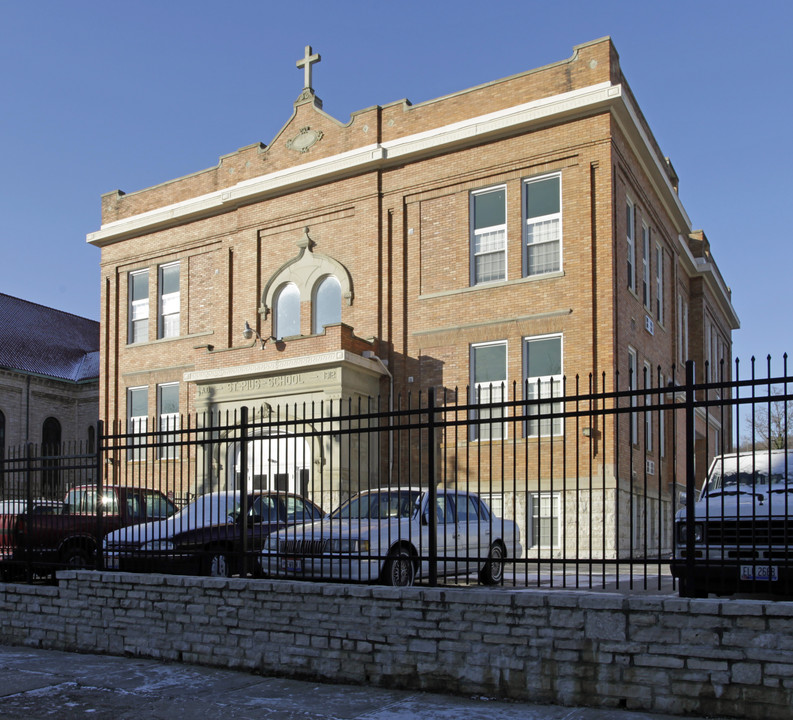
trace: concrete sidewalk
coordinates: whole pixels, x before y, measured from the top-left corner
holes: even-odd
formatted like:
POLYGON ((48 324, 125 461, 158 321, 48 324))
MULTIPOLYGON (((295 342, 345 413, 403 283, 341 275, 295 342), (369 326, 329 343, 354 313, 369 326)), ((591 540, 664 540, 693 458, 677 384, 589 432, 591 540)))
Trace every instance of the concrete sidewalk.
POLYGON ((258 676, 249 673, 180 664, 168 664, 144 659, 67 653, 18 647, 0 647, 0 718, 35 720, 70 720, 74 718, 89 718, 93 720, 235 720, 239 719, 362 720, 392 720, 412 718, 419 720, 472 720, 480 718, 491 720, 673 720, 668 716, 620 710, 584 709, 502 702, 479 697, 468 698, 355 686, 332 685, 258 676))

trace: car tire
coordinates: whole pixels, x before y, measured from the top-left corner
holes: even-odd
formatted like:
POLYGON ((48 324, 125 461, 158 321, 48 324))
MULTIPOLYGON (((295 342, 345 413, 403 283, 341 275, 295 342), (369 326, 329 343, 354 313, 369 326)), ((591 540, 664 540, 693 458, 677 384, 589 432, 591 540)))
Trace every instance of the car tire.
POLYGON ((709 590, 707 584, 701 580, 693 580, 690 582, 684 577, 679 577, 679 593, 680 597, 704 598, 708 598, 709 590))
POLYGON ((494 543, 491 547, 487 560, 479 575, 480 582, 485 585, 497 585, 503 583, 504 571, 504 561, 506 553, 503 546, 499 543, 494 543))
POLYGON ((61 559, 66 568, 71 570, 82 569, 90 569, 93 565, 93 559, 92 555, 85 547, 74 545, 66 548, 62 553, 61 559))
POLYGON ((232 569, 232 559, 226 551, 217 549, 210 549, 206 560, 205 575, 212 577, 229 577, 233 574, 232 569))
POLYGON ((415 578, 415 565, 410 553, 406 548, 400 547, 391 552, 384 566, 384 581, 386 585, 398 587, 408 587, 413 586, 415 578))

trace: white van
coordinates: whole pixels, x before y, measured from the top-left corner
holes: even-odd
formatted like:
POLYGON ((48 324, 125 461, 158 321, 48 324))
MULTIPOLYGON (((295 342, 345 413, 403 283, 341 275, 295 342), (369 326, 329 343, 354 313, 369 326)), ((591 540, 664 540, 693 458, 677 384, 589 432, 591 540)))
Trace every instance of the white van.
POLYGON ((793 593, 793 450, 766 450, 717 456, 712 462, 705 482, 694 507, 694 546, 693 569, 687 558, 687 517, 685 508, 677 513, 675 521, 675 552, 671 564, 672 574, 679 579, 681 595, 705 596, 710 592, 727 595, 739 592, 774 593, 793 593))

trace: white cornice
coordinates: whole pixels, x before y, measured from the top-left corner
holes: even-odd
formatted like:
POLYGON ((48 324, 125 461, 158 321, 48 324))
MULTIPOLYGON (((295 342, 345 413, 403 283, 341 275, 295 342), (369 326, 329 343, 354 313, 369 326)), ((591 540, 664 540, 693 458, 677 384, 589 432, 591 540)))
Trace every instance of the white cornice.
POLYGON ((358 173, 439 151, 445 151, 454 146, 482 140, 490 136, 509 133, 538 122, 590 112, 607 105, 622 96, 622 87, 605 82, 585 88, 534 101, 380 144, 374 144, 244 181, 228 188, 199 196, 104 225, 98 231, 88 234, 86 242, 100 246, 148 232, 233 209, 244 204, 320 182, 327 182, 336 177, 358 173))
POLYGON ((368 371, 376 375, 385 375, 379 362, 343 350, 339 350, 326 353, 262 362, 239 366, 188 372, 184 373, 183 378, 184 382, 201 384, 213 382, 281 374, 344 364, 368 371))
POLYGON ((722 309, 732 329, 736 330, 740 328, 740 320, 732 304, 730 292, 725 285, 716 265, 704 258, 695 257, 685 239, 680 235, 678 245, 681 251, 680 256, 684 268, 690 276, 698 275, 704 278, 705 282, 709 285, 714 297, 722 304, 722 309))

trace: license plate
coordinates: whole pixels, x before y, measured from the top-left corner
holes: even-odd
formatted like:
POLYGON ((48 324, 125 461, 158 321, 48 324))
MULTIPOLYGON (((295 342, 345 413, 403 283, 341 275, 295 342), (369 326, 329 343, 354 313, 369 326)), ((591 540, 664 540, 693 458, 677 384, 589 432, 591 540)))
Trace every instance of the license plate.
POLYGON ((767 566, 761 565, 755 566, 749 565, 745 565, 740 567, 740 579, 744 581, 778 581, 778 566, 767 566))
POLYGON ((280 562, 282 570, 289 572, 302 572, 302 560, 295 558, 281 558, 280 562))

